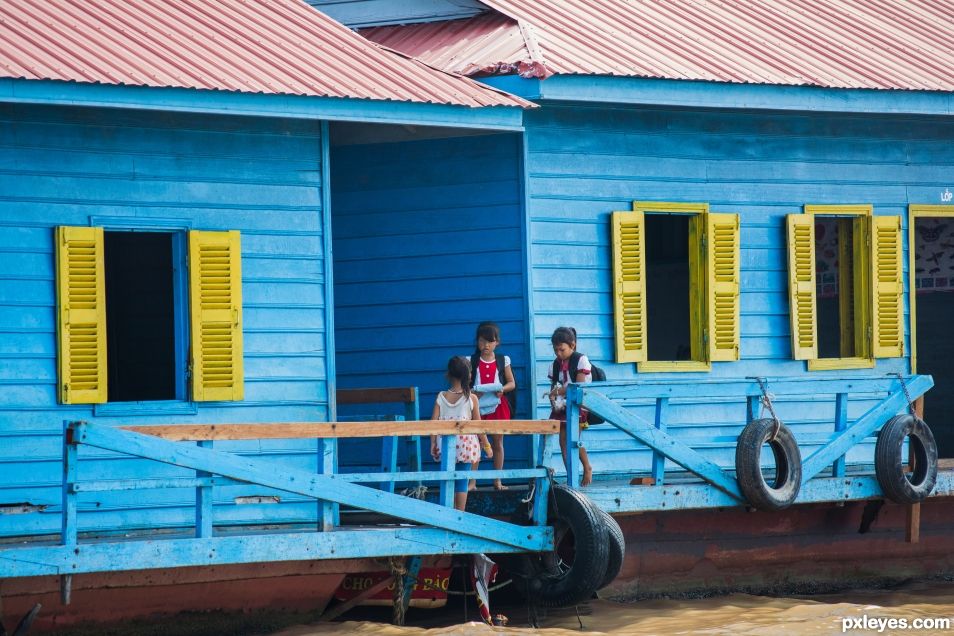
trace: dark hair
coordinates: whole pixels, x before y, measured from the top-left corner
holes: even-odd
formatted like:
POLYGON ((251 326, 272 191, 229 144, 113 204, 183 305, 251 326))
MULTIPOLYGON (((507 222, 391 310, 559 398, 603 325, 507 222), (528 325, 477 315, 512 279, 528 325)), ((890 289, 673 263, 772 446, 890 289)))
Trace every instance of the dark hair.
POLYGON ((448 362, 446 375, 449 380, 458 380, 466 398, 470 398, 470 384, 471 371, 469 361, 465 358, 458 356, 452 356, 448 362))
POLYGON ((551 340, 552 345, 556 346, 560 344, 566 344, 569 346, 574 346, 577 341, 577 337, 576 330, 572 327, 559 327, 552 333, 551 340))
POLYGON ((500 331, 499 327, 495 322, 489 321, 485 321, 480 323, 477 327, 475 339, 475 354, 480 356, 479 339, 482 338, 490 342, 500 342, 500 331))

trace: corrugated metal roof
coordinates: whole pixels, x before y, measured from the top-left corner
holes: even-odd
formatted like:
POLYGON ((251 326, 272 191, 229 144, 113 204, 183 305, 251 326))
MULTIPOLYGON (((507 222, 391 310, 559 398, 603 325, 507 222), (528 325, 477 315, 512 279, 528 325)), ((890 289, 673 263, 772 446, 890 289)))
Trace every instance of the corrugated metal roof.
POLYGON ((527 102, 498 90, 491 90, 467 78, 449 74, 375 45, 299 0, 1 0, 0 5, 0 77, 281 94, 421 102, 471 106, 524 106, 527 102))
POLYGON ((954 90, 954 6, 947 0, 671 0, 481 0, 500 13, 495 22, 485 15, 453 23, 376 28, 361 32, 370 38, 444 69, 474 75, 523 65, 546 68, 538 73, 611 75, 745 83, 879 89, 954 90), (523 47, 512 41, 515 28, 526 34, 523 47))

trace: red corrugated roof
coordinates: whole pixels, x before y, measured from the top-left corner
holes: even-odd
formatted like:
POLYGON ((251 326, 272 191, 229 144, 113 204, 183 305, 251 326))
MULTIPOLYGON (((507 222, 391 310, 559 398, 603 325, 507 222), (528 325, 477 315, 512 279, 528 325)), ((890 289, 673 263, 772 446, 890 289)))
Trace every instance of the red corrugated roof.
POLYGON ((221 90, 247 92, 422 102, 471 106, 524 106, 527 102, 462 77, 440 71, 369 42, 299 0, 0 0, 0 77, 221 90))
POLYGON ((499 14, 450 22, 362 30, 362 35, 447 70, 470 74, 519 71, 526 76, 545 77, 547 73, 611 75, 746 83, 880 89, 954 90, 954 3, 943 0, 481 0, 499 14))

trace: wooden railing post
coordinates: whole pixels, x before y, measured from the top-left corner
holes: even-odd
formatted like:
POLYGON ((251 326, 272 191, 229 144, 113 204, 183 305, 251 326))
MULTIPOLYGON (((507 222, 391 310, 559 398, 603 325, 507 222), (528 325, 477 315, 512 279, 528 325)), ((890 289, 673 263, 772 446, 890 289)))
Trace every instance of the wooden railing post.
POLYGON ((62 495, 62 513, 61 544, 65 546, 76 546, 78 539, 78 520, 77 495, 74 489, 78 474, 77 445, 74 436, 73 422, 64 421, 64 429, 62 495))
MULTIPOLYGON (((550 475, 548 470, 548 475, 535 478, 535 492, 532 502, 532 521, 535 526, 546 526, 548 519, 548 507, 550 488, 550 475)), ((555 435, 534 435, 534 439, 539 438, 538 445, 540 449, 537 461, 537 468, 547 468, 554 451, 555 435)))
POLYGON ((582 389, 578 384, 572 383, 567 386, 566 397, 566 423, 565 427, 566 435, 566 455, 565 462, 567 474, 567 485, 573 488, 579 488, 581 475, 581 463, 579 457, 579 449, 582 445, 580 438, 579 420, 580 414, 580 408, 579 404, 582 398, 582 389))
MULTIPOLYGON (((440 464, 442 472, 454 471, 456 467, 456 455, 457 435, 444 435, 441 439, 441 459, 440 464)), ((454 503, 454 491, 455 481, 452 476, 441 483, 440 498, 440 503, 445 506, 449 507, 453 507, 454 503)))
MULTIPOLYGON (((195 534, 197 538, 208 538, 213 536, 213 509, 212 486, 198 486, 196 489, 196 523, 195 534)), ((201 448, 213 448, 213 440, 197 441, 197 446, 201 448)), ((210 473, 203 471, 196 471, 196 478, 210 477, 210 473)))
MULTIPOLYGON (((654 425, 656 429, 665 432, 667 428, 667 414, 669 403, 669 399, 665 397, 661 397, 656 399, 656 405, 654 425)), ((663 485, 665 472, 665 456, 654 449, 652 457, 652 476, 654 481, 654 485, 659 486, 663 485)))
MULTIPOLYGON (((417 435, 407 437, 408 465, 408 469, 412 471, 422 471, 421 437, 417 435)), ((409 421, 417 421, 420 417, 419 392, 417 387, 411 387, 411 399, 405 403, 405 419, 409 421)))
MULTIPOLYGON (((837 393, 835 403, 835 432, 838 433, 846 430, 848 422, 848 393, 837 393)), ((842 455, 833 462, 832 477, 843 477, 846 473, 846 456, 842 455)))
POLYGON ((759 419, 761 412, 761 397, 756 395, 748 395, 746 401, 746 423, 749 423, 758 419, 759 419))
MULTIPOLYGON (((323 475, 334 475, 337 468, 337 454, 338 440, 334 438, 319 438, 317 446, 317 473, 323 475)), ((320 531, 332 531, 339 522, 339 505, 328 501, 318 500, 318 515, 320 531)))

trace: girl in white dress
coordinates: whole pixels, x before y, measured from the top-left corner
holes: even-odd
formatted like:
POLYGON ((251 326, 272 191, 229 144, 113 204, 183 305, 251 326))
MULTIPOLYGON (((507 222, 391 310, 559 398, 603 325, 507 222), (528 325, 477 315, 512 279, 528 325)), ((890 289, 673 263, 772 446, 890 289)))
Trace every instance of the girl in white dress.
MULTIPOLYGON (((455 421, 480 420, 478 398, 470 392, 470 370, 468 362, 464 359, 455 356, 449 360, 446 377, 449 383, 449 389, 438 394, 432 413, 432 420, 448 420, 455 421)), ((493 456, 492 448, 485 434, 475 435, 457 435, 456 454, 456 471, 467 471, 473 462, 479 461, 481 447, 489 459, 493 456)), ((468 479, 455 480, 454 508, 464 511, 466 507, 468 479)), ((435 461, 440 461, 440 436, 431 435, 431 454, 435 461)))

